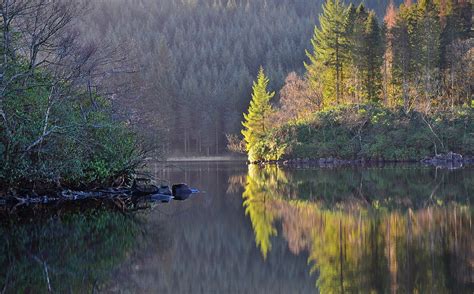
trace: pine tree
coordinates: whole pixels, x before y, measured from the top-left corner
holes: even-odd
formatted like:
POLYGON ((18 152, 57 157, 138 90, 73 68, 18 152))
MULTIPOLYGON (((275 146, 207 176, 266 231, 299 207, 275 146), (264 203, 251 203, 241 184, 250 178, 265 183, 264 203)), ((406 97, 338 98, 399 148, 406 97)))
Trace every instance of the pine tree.
POLYGON ((469 100, 472 87, 469 83, 466 83, 466 78, 472 70, 468 65, 473 63, 465 62, 471 59, 467 52, 472 48, 470 35, 472 24, 472 3, 465 0, 460 1, 450 1, 446 3, 446 8, 440 7, 441 26, 442 30, 440 44, 440 67, 443 73, 443 92, 445 99, 444 103, 452 108, 456 104, 461 104, 464 98, 468 98, 467 105, 472 104, 469 100))
POLYGON ((378 101, 381 90, 381 69, 383 58, 383 42, 380 28, 374 11, 367 12, 361 3, 357 9, 352 9, 352 4, 349 8, 349 19, 346 33, 349 41, 350 57, 350 64, 352 69, 349 73, 351 78, 345 83, 347 88, 353 96, 353 101, 357 103, 371 101, 378 101))
MULTIPOLYGON (((311 41, 313 49, 313 53, 307 53, 311 64, 305 66, 310 73, 310 67, 321 63, 326 70, 322 73, 325 87, 324 91, 325 99, 325 105, 332 103, 337 103, 341 102, 343 95, 342 88, 344 77, 344 68, 349 58, 349 44, 346 32, 348 19, 348 10, 341 0, 328 0, 323 6, 323 12, 319 17, 319 28, 315 26, 314 35, 311 41)), ((318 79, 319 76, 308 75, 309 79, 318 79)))
POLYGON ((256 147, 261 141, 269 128, 268 123, 268 118, 272 110, 270 103, 271 98, 276 94, 273 92, 268 92, 267 88, 270 80, 265 75, 263 67, 261 67, 258 74, 257 79, 253 84, 253 91, 249 109, 247 114, 244 114, 244 120, 243 124, 244 128, 242 132, 245 141, 249 159, 251 161, 255 161, 260 159, 256 151, 256 147))
POLYGON ((360 103, 363 96, 363 81, 366 58, 365 52, 367 48, 365 32, 366 22, 368 15, 362 2, 356 9, 351 3, 348 9, 348 20, 346 32, 349 41, 350 57, 350 65, 352 69, 347 76, 348 78, 345 84, 346 94, 350 94, 354 103, 360 103))
POLYGON ((411 108, 410 91, 411 85, 416 76, 416 68, 417 42, 415 38, 416 34, 415 33, 419 17, 418 10, 415 5, 410 4, 411 1, 407 1, 410 6, 401 4, 395 25, 392 30, 393 36, 393 62, 392 71, 393 81, 396 88, 401 94, 405 111, 407 111, 411 108))
POLYGON ((393 31, 396 21, 397 13, 392 0, 386 9, 386 13, 384 17, 384 25, 383 29, 384 35, 384 45, 383 70, 383 91, 384 101, 386 105, 390 106, 394 104, 394 91, 392 82, 393 76, 392 77, 393 57, 393 44, 394 40, 393 31))
POLYGON ((380 95, 382 84, 381 68, 383 61, 383 42, 380 28, 374 12, 373 11, 369 13, 365 26, 365 39, 366 43, 365 58, 365 70, 363 71, 365 75, 364 83, 364 95, 368 101, 376 102, 380 99, 380 95))
POLYGON ((422 78, 423 91, 425 98, 425 102, 429 102, 429 100, 435 97, 437 90, 436 88, 439 82, 439 71, 440 59, 439 59, 441 52, 440 48, 441 30, 438 12, 432 0, 421 0, 418 4, 420 12, 420 19, 417 26, 416 34, 419 41, 417 46, 419 53, 419 64, 418 69, 422 78))

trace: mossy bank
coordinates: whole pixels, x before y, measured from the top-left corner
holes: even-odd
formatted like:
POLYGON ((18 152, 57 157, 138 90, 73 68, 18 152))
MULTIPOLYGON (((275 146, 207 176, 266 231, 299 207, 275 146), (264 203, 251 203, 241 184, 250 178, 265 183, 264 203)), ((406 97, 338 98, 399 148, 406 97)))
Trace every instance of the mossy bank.
POLYGON ((313 117, 305 121, 291 122, 270 131, 259 141, 254 150, 256 160, 268 161, 301 158, 317 159, 322 158, 333 158, 349 160, 359 159, 379 161, 416 161, 441 153, 454 152, 467 156, 474 156, 474 111, 472 107, 459 108, 449 111, 426 114, 416 111, 406 112, 401 108, 388 109, 377 105, 368 104, 362 105, 341 106, 327 110, 316 112, 313 117))

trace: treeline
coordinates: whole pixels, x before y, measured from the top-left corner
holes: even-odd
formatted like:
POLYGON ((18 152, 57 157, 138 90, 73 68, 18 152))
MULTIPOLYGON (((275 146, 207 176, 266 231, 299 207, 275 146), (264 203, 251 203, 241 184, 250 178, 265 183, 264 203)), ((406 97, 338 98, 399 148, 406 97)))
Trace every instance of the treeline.
POLYGON ((302 78, 295 73, 289 75, 280 93, 279 107, 273 109, 270 104, 271 95, 268 91, 268 80, 262 69, 254 86, 254 96, 244 124, 246 128, 243 132, 251 159, 275 159, 285 155, 304 155, 292 151, 295 144, 312 142, 303 154, 351 157, 387 157, 391 159, 416 159, 420 154, 428 155, 448 149, 466 150, 472 154, 472 134, 469 126, 472 119, 473 57, 472 22, 472 5, 466 1, 439 1, 425 0, 415 3, 408 1, 396 8, 391 2, 381 23, 374 12, 361 5, 345 4, 338 0, 328 0, 324 5, 311 42, 314 50, 307 52, 309 62, 305 63, 306 71, 302 78), (401 139, 386 134, 392 131, 415 136, 411 146, 401 145, 390 153, 363 152, 363 145, 370 146, 380 143, 380 138, 366 138, 361 135, 375 136, 370 130, 371 122, 386 138, 381 148, 392 147, 391 143, 401 139), (288 136, 288 126, 295 125, 306 126, 314 131, 309 141, 297 142, 298 131, 290 127, 294 134, 288 136), (342 153, 338 148, 321 149, 313 145, 323 142, 332 143, 340 141, 342 147, 352 149, 342 153), (457 141, 443 142, 438 133, 448 129, 452 132, 447 137, 459 137, 457 141), (454 115, 436 115, 447 110, 454 112, 461 107, 469 108, 454 115), (406 147, 412 148, 417 152, 400 152, 406 147), (334 130, 341 126, 341 134, 337 135, 334 130), (335 114, 326 113, 336 106, 335 114), (286 136, 282 135, 282 129, 287 129, 286 136), (385 121, 387 125, 380 124, 376 120, 385 121), (389 108, 385 112, 381 107, 389 108), (314 137, 322 133, 323 137, 314 137))
POLYGON ((447 1, 423 0, 418 3, 405 2, 397 10, 392 2, 388 7, 383 23, 379 22, 374 11, 367 10, 362 4, 356 7, 352 4, 346 6, 340 1, 327 1, 323 8, 323 14, 319 17, 320 25, 316 28, 312 39, 313 51, 307 54, 310 62, 306 63, 308 87, 320 108, 328 106, 349 103, 380 102, 388 106, 403 105, 406 111, 413 109, 428 110, 434 106, 448 107, 471 103, 472 71, 470 62, 472 58, 472 36, 471 29, 472 5, 466 1, 447 1))
POLYGON ((117 69, 112 53, 93 42, 85 42, 75 27, 79 15, 87 12, 88 7, 72 1, 25 0, 0 0, 0 190, 0 194, 19 188, 24 189, 33 188, 38 192, 42 189, 57 187, 73 187, 110 184, 118 178, 124 181, 140 162, 141 150, 133 133, 122 123, 114 119, 110 109, 110 101, 96 91, 94 86, 110 73, 111 69, 117 69))
MULTIPOLYGON (((274 88, 281 87, 288 72, 295 71, 300 73, 304 71, 305 50, 311 46, 309 40, 323 1, 303 0, 298 1, 284 0, 193 0, 181 1, 161 0, 157 1, 147 0, 130 1, 124 0, 99 0, 93 12, 93 16, 81 26, 88 36, 101 42, 108 41, 116 47, 124 48, 136 63, 135 78, 122 81, 133 88, 140 90, 140 95, 130 95, 125 99, 117 102, 122 109, 129 109, 133 115, 132 122, 140 127, 153 142, 161 141, 165 138, 170 140, 164 150, 168 153, 211 155, 225 151, 226 145, 225 133, 237 133, 241 126, 242 114, 247 107, 252 77, 256 74, 260 65, 267 67, 274 88)), ((387 5, 387 0, 372 0, 367 2, 368 6, 375 9, 382 15, 387 5)))

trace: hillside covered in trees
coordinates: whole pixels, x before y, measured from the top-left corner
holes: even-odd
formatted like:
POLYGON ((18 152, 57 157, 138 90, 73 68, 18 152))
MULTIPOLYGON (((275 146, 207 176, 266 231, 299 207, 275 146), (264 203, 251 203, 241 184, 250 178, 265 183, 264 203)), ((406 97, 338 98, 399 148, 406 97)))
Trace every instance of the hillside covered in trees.
POLYGON ((472 4, 466 1, 448 1, 422 0, 416 3, 408 1, 397 7, 392 3, 388 6, 383 20, 379 20, 376 13, 363 5, 345 4, 339 0, 327 0, 311 40, 312 50, 307 50, 304 75, 289 74, 279 96, 279 101, 273 101, 270 81, 262 68, 254 85, 252 99, 243 124, 244 144, 240 144, 234 136, 231 146, 234 150, 242 149, 244 145, 251 161, 298 157, 303 158, 333 157, 346 159, 363 158, 387 160, 417 160, 443 152, 453 151, 474 156, 474 103, 472 92, 474 81, 473 70, 474 49, 472 25, 472 4))
MULTIPOLYGON (((132 123, 139 127, 152 142, 163 142, 164 137, 168 143, 161 147, 166 153, 212 155, 226 151, 226 134, 239 132, 243 113, 248 106, 252 81, 262 64, 271 78, 271 87, 276 89, 282 86, 288 73, 295 71, 301 74, 304 70, 305 50, 311 48, 310 38, 317 23, 323 0, 301 0, 188 0, 184 1, 160 0, 97 0, 91 16, 86 18, 81 27, 89 38, 108 43, 113 47, 125 51, 135 65, 134 76, 121 82, 134 90, 127 91, 124 99, 116 101, 120 109, 128 109, 132 115, 132 123)), ((372 0, 363 2, 382 17, 388 4, 388 0, 372 0)))

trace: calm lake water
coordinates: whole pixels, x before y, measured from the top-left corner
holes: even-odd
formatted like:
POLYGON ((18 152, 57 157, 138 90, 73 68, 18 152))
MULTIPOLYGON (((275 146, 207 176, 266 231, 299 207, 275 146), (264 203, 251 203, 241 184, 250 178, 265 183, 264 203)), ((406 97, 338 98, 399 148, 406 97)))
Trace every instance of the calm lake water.
POLYGON ((433 293, 474 293, 474 236, 472 224, 474 191, 474 168, 466 168, 452 171, 414 165, 361 168, 288 168, 247 166, 242 163, 200 163, 151 164, 148 169, 159 178, 174 182, 184 182, 205 192, 187 200, 155 205, 149 210, 135 215, 98 211, 12 225, 3 225, 1 229, 4 240, 0 245, 1 286, 7 293, 22 292, 61 292, 148 293, 433 293))

